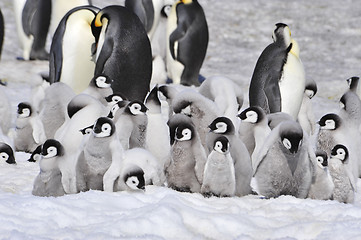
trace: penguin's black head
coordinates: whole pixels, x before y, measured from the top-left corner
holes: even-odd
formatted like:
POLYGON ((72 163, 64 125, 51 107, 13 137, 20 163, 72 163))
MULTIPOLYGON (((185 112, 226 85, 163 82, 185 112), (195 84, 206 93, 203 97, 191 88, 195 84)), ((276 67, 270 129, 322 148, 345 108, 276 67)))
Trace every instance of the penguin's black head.
POLYGON ((91 27, 92 33, 96 41, 96 45, 98 43, 99 39, 99 38, 103 24, 103 20, 104 18, 108 18, 107 14, 102 11, 99 11, 96 15, 91 24, 91 27))
POLYGON ((215 139, 213 149, 218 152, 221 153, 227 153, 229 149, 229 142, 228 138, 224 136, 221 136, 215 139))
POLYGON ((36 162, 40 160, 40 156, 42 152, 42 145, 39 145, 33 152, 28 160, 28 162, 36 162))
POLYGON ((113 122, 110 118, 105 117, 101 117, 99 118, 98 118, 94 125, 93 130, 95 136, 98 137, 108 137, 113 135, 115 131, 115 126, 113 122))
POLYGON ((19 117, 25 117, 23 118, 31 116, 32 112, 32 108, 30 104, 31 103, 24 102, 22 102, 18 104, 18 108, 17 112, 19 117))
POLYGON ((167 124, 169 127, 170 140, 170 144, 173 145, 175 140, 176 140, 176 130, 180 124, 184 124, 189 125, 193 128, 191 129, 195 129, 195 127, 191 118, 183 114, 175 114, 171 116, 167 123, 167 124))
POLYGON ((161 104, 161 103, 158 96, 158 85, 155 85, 151 91, 148 95, 146 99, 146 104, 154 104, 158 106, 162 105, 161 104))
POLYGON ((105 96, 105 100, 108 101, 106 102, 112 106, 117 103, 124 100, 128 100, 127 99, 123 94, 116 92, 118 93, 114 93, 106 97, 105 96))
POLYGON ((184 100, 180 102, 179 103, 177 106, 173 106, 173 109, 174 113, 182 113, 188 116, 190 116, 193 114, 187 110, 191 105, 193 103, 190 101, 184 100))
POLYGON ((335 145, 331 151, 331 156, 335 158, 337 158, 343 162, 346 162, 348 158, 349 155, 348 150, 344 145, 338 144, 336 145, 335 145))
POLYGON ((321 129, 331 130, 335 130, 335 129, 339 128, 342 123, 342 120, 337 114, 331 113, 323 116, 318 123, 319 124, 321 129))
POLYGON ((80 130, 79 131, 83 134, 81 135, 86 135, 92 133, 94 125, 92 125, 87 127, 86 127, 80 130))
POLYGON ((320 149, 319 149, 315 152, 317 161, 321 166, 326 167, 328 166, 328 157, 326 152, 320 149))
POLYGON ((123 181, 124 179, 125 184, 132 190, 145 190, 145 184, 144 171, 140 168, 136 168, 136 169, 131 171, 125 175, 123 181))
POLYGON ((317 86, 316 82, 313 81, 309 83, 305 86, 305 92, 310 99, 311 99, 316 95, 318 88, 317 90, 317 86))
POLYGON ((235 128, 232 122, 229 118, 225 117, 217 117, 216 119, 212 121, 212 123, 207 127, 209 127, 211 132, 225 134, 232 134, 235 132, 235 128))
POLYGON ((64 154, 64 149, 61 143, 58 141, 54 139, 49 139, 45 141, 43 145, 41 154, 43 157, 44 158, 49 158, 57 156, 63 156, 64 154))
POLYGON ((287 121, 280 124, 280 137, 282 145, 292 154, 296 154, 300 148, 302 144, 303 135, 303 131, 300 125, 296 122, 287 121))
POLYGON ((350 90, 355 91, 356 91, 357 88, 359 83, 359 77, 355 76, 350 78, 349 78, 346 80, 349 86, 350 90))
POLYGON ((283 45, 287 48, 290 46, 291 42, 291 32, 288 26, 289 25, 287 25, 283 23, 278 23, 275 25, 276 27, 273 33, 272 37, 275 43, 283 45))
POLYGON ((137 115, 145 115, 147 110, 148 110, 146 106, 140 101, 136 100, 132 100, 127 106, 125 110, 125 112, 134 116, 137 115))
POLYGON ((0 157, 2 161, 4 161, 9 164, 16 164, 16 163, 13 150, 8 144, 4 143, 0 143, 0 157))
POLYGON ((193 139, 193 135, 195 130, 193 126, 187 123, 180 123, 176 129, 175 130, 175 140, 180 141, 188 141, 193 139))
POLYGON ((90 84, 96 87, 97 88, 101 88, 99 89, 106 88, 110 88, 113 81, 110 77, 103 75, 96 75, 98 76, 94 76, 90 84))
POLYGON ((251 106, 240 113, 238 116, 242 121, 253 123, 257 123, 262 121, 266 116, 265 112, 264 111, 261 107, 257 106, 251 106))

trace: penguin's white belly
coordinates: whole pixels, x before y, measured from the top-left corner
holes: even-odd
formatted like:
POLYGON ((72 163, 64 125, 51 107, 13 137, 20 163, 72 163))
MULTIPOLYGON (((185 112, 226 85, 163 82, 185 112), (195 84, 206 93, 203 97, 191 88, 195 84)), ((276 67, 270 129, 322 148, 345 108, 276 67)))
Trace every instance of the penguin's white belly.
MULTIPOLYGON (((177 18, 175 6, 173 6, 172 10, 169 16, 168 15, 167 34, 167 54, 166 59, 167 65, 168 75, 173 81, 173 83, 178 84, 180 83, 181 77, 182 74, 184 69, 184 65, 172 57, 170 51, 169 38, 172 33, 177 27, 177 18)), ((174 42, 174 52, 176 57, 177 57, 178 47, 178 42, 174 42)))
POLYGON ((299 58, 291 53, 289 53, 287 58, 287 62, 284 66, 283 70, 283 74, 279 83, 281 98, 281 111, 290 114, 296 121, 301 105, 305 88, 305 74, 303 65, 299 58))
MULTIPOLYGON (((67 30, 64 35, 63 40, 63 61, 62 72, 60 81, 65 83, 69 85, 77 94, 81 92, 86 89, 88 85, 94 74, 95 64, 92 60, 91 50, 91 46, 94 42, 94 39, 91 33, 89 25, 85 22, 78 22, 71 25, 71 29, 67 30)), ((67 25, 72 24, 68 22, 67 25)))

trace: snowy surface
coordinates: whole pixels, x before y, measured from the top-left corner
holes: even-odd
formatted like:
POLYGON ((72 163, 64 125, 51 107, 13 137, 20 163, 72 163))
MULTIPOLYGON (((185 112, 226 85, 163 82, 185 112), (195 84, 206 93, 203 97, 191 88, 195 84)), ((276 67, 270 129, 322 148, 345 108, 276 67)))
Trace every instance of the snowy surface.
MULTIPOLYGON (((16 158, 18 164, 14 166, 0 164, 0 239, 110 239, 114 238, 149 239, 264 239, 285 238, 308 239, 356 239, 361 237, 361 181, 358 182, 358 191, 354 204, 343 204, 333 201, 322 201, 296 198, 287 196, 267 200, 254 196, 227 198, 205 198, 199 194, 180 193, 166 188, 147 186, 145 193, 130 193, 126 192, 108 193, 95 191, 55 198, 51 197, 47 198, 35 197, 31 195, 33 181, 39 170, 38 165, 26 162, 29 154, 17 153, 16 158)), ((313 102, 317 120, 321 116, 338 108, 337 102, 347 87, 345 79, 352 76, 361 74, 361 37, 360 16, 361 6, 358 1, 348 0, 340 2, 335 0, 329 1, 317 0, 309 1, 223 0, 199 0, 205 9, 210 31, 210 40, 207 56, 201 72, 204 76, 225 75, 237 81, 243 87, 247 101, 249 82, 257 59, 262 51, 271 41, 271 36, 275 23, 282 22, 289 24, 293 36, 299 43, 307 77, 314 79, 318 83, 319 90, 313 102)), ((1 0, 0 5, 5 17, 6 27, 6 35, 0 67, 0 78, 7 80, 9 84, 6 92, 12 101, 15 117, 16 105, 21 101, 30 100, 31 88, 41 81, 38 72, 47 71, 47 62, 20 62, 14 59, 21 54, 17 39, 12 7, 12 0, 1 0)), ((110 1, 92 0, 96 5, 101 7, 118 1, 110 1)))

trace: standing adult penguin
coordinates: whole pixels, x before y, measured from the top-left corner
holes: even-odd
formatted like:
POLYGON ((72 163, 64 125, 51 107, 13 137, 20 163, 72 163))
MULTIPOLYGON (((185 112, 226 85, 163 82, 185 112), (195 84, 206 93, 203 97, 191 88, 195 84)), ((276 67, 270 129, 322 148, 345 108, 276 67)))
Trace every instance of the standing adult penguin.
POLYGON ((56 29, 53 38, 50 50, 50 59, 49 64, 50 72, 49 79, 50 83, 59 82, 63 82, 67 84, 78 94, 88 87, 90 81, 93 77, 95 68, 95 64, 92 58, 92 47, 95 41, 93 34, 92 36, 91 24, 99 9, 91 6, 81 6, 73 9, 66 13, 56 29))
POLYGON ((92 30, 96 40, 97 49, 96 50, 96 65, 94 75, 98 75, 103 74, 108 76, 115 81, 112 84, 113 92, 118 92, 123 94, 130 100, 138 100, 143 102, 149 90, 149 86, 152 72, 152 56, 150 43, 146 32, 143 25, 137 16, 132 12, 124 7, 113 5, 104 8, 97 14, 92 24, 92 30))
POLYGON ((167 39, 169 39, 167 46, 167 61, 168 77, 173 80, 173 83, 199 86, 199 72, 205 57, 209 40, 208 27, 205 15, 201 6, 197 0, 181 0, 173 5, 170 15, 168 16, 167 35, 167 39))
POLYGON ((24 1, 20 0, 16 0, 14 3, 15 12, 17 23, 18 33, 19 39, 23 48, 23 55, 22 59, 27 60, 49 60, 49 53, 45 49, 46 41, 49 27, 50 23, 51 11, 51 1, 47 0, 28 0, 24 1))
POLYGON ((285 112, 290 114, 296 121, 302 101, 305 88, 305 74, 303 65, 299 57, 299 48, 297 42, 291 38, 291 33, 289 27, 285 24, 281 23, 277 23, 276 28, 273 33, 273 38, 274 42, 267 46, 260 56, 256 64, 251 81, 249 91, 249 98, 250 106, 259 106, 263 108, 267 114, 277 112, 285 112))

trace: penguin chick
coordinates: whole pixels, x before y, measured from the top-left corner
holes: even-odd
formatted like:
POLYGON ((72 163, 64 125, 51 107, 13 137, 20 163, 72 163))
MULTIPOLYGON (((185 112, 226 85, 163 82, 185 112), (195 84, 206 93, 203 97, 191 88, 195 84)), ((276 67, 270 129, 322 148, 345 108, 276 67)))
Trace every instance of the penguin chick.
POLYGON ((110 166, 114 158, 121 158, 123 155, 123 150, 116 135, 116 127, 111 119, 104 117, 99 117, 94 124, 92 135, 91 133, 83 149, 79 155, 76 167, 76 173, 77 189, 78 191, 97 190, 103 190, 103 176, 110 166))
POLYGON ((163 95, 166 99, 166 101, 168 104, 168 120, 174 114, 172 102, 175 97, 176 97, 179 92, 180 91, 176 88, 172 86, 168 85, 160 85, 158 88, 159 92, 163 94, 163 95))
POLYGON ((114 185, 114 192, 119 191, 125 191, 123 190, 130 191, 144 191, 145 189, 145 183, 144 172, 141 168, 136 165, 131 165, 129 166, 123 166, 123 167, 119 176, 115 182, 114 185))
POLYGON ((93 97, 99 100, 103 105, 107 106, 108 104, 105 98, 113 93, 113 91, 111 87, 113 80, 108 77, 108 76, 102 74, 100 75, 94 76, 90 82, 89 85, 82 93, 91 95, 93 97))
POLYGON ((39 161, 40 171, 38 175, 35 179, 33 187, 32 194, 36 196, 47 196, 45 197, 53 196, 55 197, 64 195, 65 193, 61 180, 62 176, 58 166, 59 157, 64 156, 64 149, 60 142, 53 139, 49 139, 44 142, 42 149, 41 156, 39 161))
POLYGON ((241 120, 239 131, 239 136, 246 146, 250 155, 254 158, 254 153, 257 153, 259 151, 268 135, 270 134, 271 130, 268 124, 268 119, 264 111, 261 107, 257 106, 253 106, 248 108, 241 112, 238 116, 241 120))
POLYGON ((124 96, 120 93, 115 93, 111 94, 105 97, 105 101, 106 100, 109 111, 110 111, 113 106, 117 103, 121 101, 127 100, 125 96, 124 96))
POLYGON ((254 168, 254 176, 257 183, 258 193, 265 196, 266 198, 277 197, 281 195, 291 195, 300 198, 306 198, 313 178, 315 175, 314 167, 315 161, 315 154, 306 137, 303 133, 301 126, 296 121, 287 121, 280 124, 272 130, 269 136, 266 140, 259 154, 255 157, 254 168))
POLYGON ((315 125, 315 117, 313 112, 312 103, 311 99, 314 97, 317 92, 317 86, 316 82, 310 79, 308 83, 306 83, 306 85, 300 110, 298 114, 297 120, 306 133, 310 136, 314 134, 316 126, 315 125))
POLYGON ((340 105, 342 106, 339 112, 339 116, 347 121, 348 125, 353 125, 355 129, 361 130, 360 121, 361 123, 361 102, 359 97, 354 91, 350 90, 349 90, 344 93, 340 99, 340 105))
POLYGON ((1 160, 9 164, 16 164, 15 158, 14 156, 14 152, 12 148, 8 144, 1 142, 0 143, 0 156, 1 160))
POLYGON ((204 171, 203 183, 201 189, 201 193, 206 196, 210 196, 212 195, 222 197, 231 197, 235 195, 236 187, 235 172, 233 160, 230 154, 229 149, 229 142, 227 138, 222 135, 215 140, 212 152, 208 156, 204 171))
POLYGON ((173 110, 176 113, 183 113, 187 115, 191 118, 193 122, 196 127, 196 131, 198 132, 202 145, 206 148, 207 147, 206 142, 207 127, 216 117, 221 116, 218 109, 214 102, 210 100, 202 95, 192 90, 185 90, 180 92, 172 102, 173 110))
POLYGON ((209 126, 210 130, 206 137, 207 147, 208 154, 214 149, 214 143, 217 138, 221 136, 226 136, 230 144, 230 148, 229 151, 234 163, 235 172, 236 190, 236 196, 243 196, 251 193, 252 191, 250 184, 251 182, 253 172, 252 169, 251 159, 247 149, 245 145, 241 139, 237 135, 234 126, 232 122, 229 118, 225 117, 217 117, 209 126))
POLYGON ((33 152, 30 157, 27 161, 30 162, 39 162, 40 158, 41 160, 42 145, 39 145, 33 152))
POLYGON ((352 184, 352 173, 344 166, 348 164, 348 159, 349 153, 347 148, 343 145, 337 143, 331 151, 331 155, 329 163, 329 169, 334 185, 334 189, 332 195, 334 200, 345 203, 354 203, 354 197, 356 186, 352 184))
POLYGON ((170 164, 166 170, 166 174, 168 186, 178 191, 196 192, 200 192, 201 185, 203 179, 204 167, 207 159, 205 151, 200 141, 199 137, 192 120, 188 117, 176 114, 167 122, 170 129, 170 134, 172 138, 170 142, 173 142, 171 149, 171 160, 170 164))
POLYGON ((38 115, 34 112, 32 106, 28 103, 22 102, 18 104, 18 107, 15 134, 14 143, 16 151, 33 152, 39 144, 45 143, 46 138, 44 128, 42 123, 38 115))
POLYGON ((315 171, 316 169, 316 176, 311 186, 308 194, 308 198, 323 200, 326 200, 331 199, 333 190, 334 190, 334 184, 328 168, 328 158, 326 152, 322 150, 317 150, 315 154, 316 154, 317 165, 315 171))

